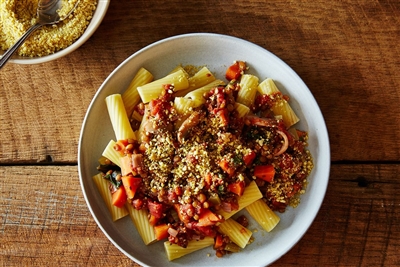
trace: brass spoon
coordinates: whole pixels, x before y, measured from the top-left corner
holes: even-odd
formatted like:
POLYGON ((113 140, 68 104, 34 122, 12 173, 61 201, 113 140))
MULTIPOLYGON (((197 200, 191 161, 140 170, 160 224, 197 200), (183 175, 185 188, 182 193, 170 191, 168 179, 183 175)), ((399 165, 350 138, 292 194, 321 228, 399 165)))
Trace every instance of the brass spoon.
POLYGON ((11 47, 1 56, 0 63, 0 69, 6 64, 11 57, 16 51, 26 40, 34 31, 41 27, 45 25, 49 25, 58 23, 66 18, 74 11, 78 4, 79 0, 75 4, 73 8, 65 15, 61 17, 58 12, 62 6, 62 1, 66 0, 40 0, 38 4, 37 13, 38 20, 37 23, 30 27, 15 44, 11 47))

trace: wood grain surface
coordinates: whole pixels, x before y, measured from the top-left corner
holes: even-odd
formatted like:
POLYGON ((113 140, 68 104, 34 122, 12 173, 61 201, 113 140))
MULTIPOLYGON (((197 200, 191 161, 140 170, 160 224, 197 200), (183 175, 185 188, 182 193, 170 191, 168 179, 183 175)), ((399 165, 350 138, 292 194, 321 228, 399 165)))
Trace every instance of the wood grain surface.
POLYGON ((271 266, 400 266, 400 153, 400 2, 385 0, 329 1, 204 1, 144 1, 120 0, 111 1, 108 12, 99 28, 85 44, 71 54, 55 61, 37 65, 7 64, 0 73, 0 266, 138 266, 114 247, 97 226, 85 204, 79 182, 77 167, 78 141, 83 118, 92 98, 106 77, 127 57, 147 45, 164 38, 184 33, 207 32, 227 34, 248 40, 265 48, 279 57, 295 70, 308 86, 319 104, 326 121, 330 137, 332 166, 328 190, 320 211, 313 224, 298 244, 271 266))

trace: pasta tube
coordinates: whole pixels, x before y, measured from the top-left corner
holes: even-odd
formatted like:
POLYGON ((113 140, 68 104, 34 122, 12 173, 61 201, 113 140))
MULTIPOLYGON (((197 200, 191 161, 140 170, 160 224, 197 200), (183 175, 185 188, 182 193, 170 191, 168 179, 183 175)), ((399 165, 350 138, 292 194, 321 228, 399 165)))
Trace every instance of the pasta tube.
POLYGON ((110 140, 108 144, 104 150, 102 154, 102 156, 106 157, 108 159, 116 165, 120 167, 120 154, 114 148, 114 147, 116 143, 114 140, 110 140))
POLYGON ((245 247, 248 243, 252 235, 252 232, 248 229, 243 226, 239 223, 232 219, 229 219, 219 225, 219 232, 220 232, 229 237, 231 241, 242 248, 246 248, 245 247))
POLYGON ((131 119, 133 119, 137 121, 141 122, 143 118, 144 117, 137 112, 138 111, 133 111, 131 117, 131 119))
POLYGON ((141 123, 137 132, 137 135, 139 143, 142 143, 145 137, 147 124, 150 123, 149 120, 149 115, 150 111, 148 105, 145 105, 144 113, 143 118, 142 117, 141 123))
POLYGON ((142 210, 144 209, 139 210, 135 209, 131 204, 127 202, 126 205, 125 205, 129 213, 130 217, 143 241, 146 245, 148 245, 156 241, 156 239, 153 226, 150 223, 148 217, 149 214, 147 210, 142 210))
POLYGON ((246 209, 255 221, 257 221, 263 228, 265 231, 269 232, 279 223, 280 219, 269 207, 262 199, 260 199, 247 206, 246 209))
POLYGON ((138 92, 137 89, 138 86, 141 86, 151 82, 154 78, 152 74, 149 71, 142 67, 139 70, 134 77, 129 86, 122 95, 122 99, 128 116, 131 116, 132 113, 134 108, 140 101, 140 97, 138 92))
POLYGON ((163 78, 159 79, 145 85, 137 87, 138 91, 143 103, 147 103, 152 100, 158 98, 163 89, 163 86, 168 85, 174 85, 174 91, 177 91, 187 89, 189 86, 189 82, 186 74, 183 70, 179 70, 168 75, 163 78))
POLYGON ((192 91, 185 95, 185 98, 189 98, 193 100, 194 102, 194 107, 198 107, 205 103, 206 101, 203 96, 205 92, 206 93, 209 92, 211 89, 219 85, 226 85, 224 84, 226 83, 221 80, 218 79, 197 89, 192 91))
POLYGON ((201 69, 191 77, 189 79, 189 86, 187 89, 180 91, 176 93, 176 96, 183 96, 192 91, 196 89, 204 86, 216 80, 215 76, 211 73, 207 67, 204 67, 201 69))
POLYGON ((126 112, 122 98, 120 94, 114 94, 106 97, 105 99, 109 115, 114 131, 117 140, 124 140, 131 139, 136 140, 135 134, 131 126, 126 112))
POLYGON ((262 198, 262 194, 257 185, 253 180, 245 189, 243 195, 239 198, 238 203, 239 205, 239 209, 231 212, 226 212, 222 209, 218 211, 216 212, 221 215, 226 219, 230 218, 233 215, 249 205, 257 200, 262 198))
POLYGON ((237 101, 238 102, 247 106, 248 107, 250 107, 254 102, 257 91, 258 81, 260 80, 256 76, 248 74, 243 74, 240 81, 239 86, 240 84, 240 88, 238 92, 237 101))
POLYGON ((282 119, 286 127, 290 127, 299 121, 299 119, 289 104, 282 96, 280 90, 276 86, 274 82, 271 78, 267 78, 267 79, 260 83, 257 89, 259 93, 267 95, 271 97, 277 97, 271 109, 276 116, 282 116, 282 119))
POLYGON ((117 206, 112 205, 112 198, 111 194, 109 190, 109 182, 103 178, 102 174, 100 173, 92 177, 110 213, 113 221, 115 221, 128 215, 128 212, 125 207, 121 208, 115 207, 117 206))
POLYGON ((204 239, 200 240, 191 240, 186 248, 184 248, 180 246, 175 244, 171 244, 169 241, 164 242, 164 247, 169 261, 176 259, 191 253, 199 250, 213 245, 215 240, 211 237, 205 237, 204 239))
POLYGON ((186 114, 191 111, 195 104, 193 100, 189 98, 183 97, 175 97, 174 102, 174 108, 176 109, 177 113, 181 115, 186 114))
POLYGON ((236 102, 235 104, 235 108, 238 113, 239 117, 241 118, 245 116, 250 112, 250 108, 247 106, 236 102))

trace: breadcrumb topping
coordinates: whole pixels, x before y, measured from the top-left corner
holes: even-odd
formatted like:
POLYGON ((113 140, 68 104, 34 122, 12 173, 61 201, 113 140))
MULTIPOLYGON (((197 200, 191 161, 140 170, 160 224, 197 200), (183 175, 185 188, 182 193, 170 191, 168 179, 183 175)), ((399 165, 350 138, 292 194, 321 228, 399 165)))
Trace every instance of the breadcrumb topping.
MULTIPOLYGON (((69 46, 73 43, 83 34, 89 23, 97 6, 97 0, 80 0, 74 12, 67 18, 60 23, 41 27, 32 34, 19 49, 17 52, 20 56, 35 57, 39 57, 52 54, 69 46)), ((30 27, 36 23, 37 19, 37 9, 39 0, 9 0, 5 1, 0 1, 0 50, 8 50, 30 27)), ((60 9, 60 15, 64 14, 75 4, 77 0, 71 1, 63 1, 67 3, 60 9)))

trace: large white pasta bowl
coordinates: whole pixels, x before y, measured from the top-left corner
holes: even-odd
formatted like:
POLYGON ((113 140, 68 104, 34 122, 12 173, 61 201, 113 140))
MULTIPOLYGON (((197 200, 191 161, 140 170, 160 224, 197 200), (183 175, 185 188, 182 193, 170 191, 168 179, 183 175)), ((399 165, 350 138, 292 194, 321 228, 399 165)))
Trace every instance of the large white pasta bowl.
POLYGON ((84 120, 79 141, 78 160, 80 181, 84 197, 95 221, 110 241, 129 258, 144 266, 266 266, 277 260, 294 246, 302 237, 312 223, 318 212, 324 198, 328 183, 330 167, 330 150, 327 129, 319 107, 310 91, 297 74, 281 60, 265 49, 247 41, 233 37, 215 34, 199 33, 176 36, 156 42, 133 54, 115 69, 104 82, 92 100, 84 120), (281 221, 272 232, 267 233, 250 218, 250 228, 254 233, 255 241, 240 252, 217 258, 214 250, 210 247, 169 262, 165 254, 162 242, 145 246, 129 217, 113 222, 104 202, 91 178, 97 173, 98 159, 108 142, 114 135, 105 104, 105 98, 110 94, 121 93, 125 90, 140 67, 144 67, 153 73, 156 78, 161 78, 179 64, 186 65, 207 66, 218 77, 223 78, 227 67, 235 60, 244 60, 250 67, 249 73, 255 74, 262 80, 268 77, 273 78, 280 90, 291 97, 290 104, 301 120, 296 127, 309 132, 309 149, 313 156, 314 168, 309 177, 309 183, 306 193, 301 196, 301 204, 296 208, 288 208, 285 213, 279 214, 281 221))

